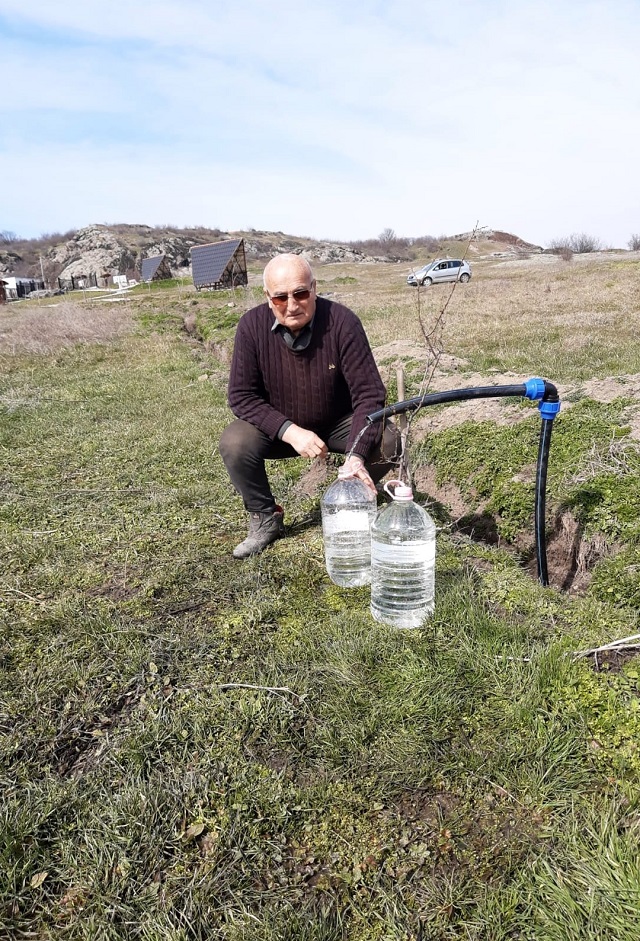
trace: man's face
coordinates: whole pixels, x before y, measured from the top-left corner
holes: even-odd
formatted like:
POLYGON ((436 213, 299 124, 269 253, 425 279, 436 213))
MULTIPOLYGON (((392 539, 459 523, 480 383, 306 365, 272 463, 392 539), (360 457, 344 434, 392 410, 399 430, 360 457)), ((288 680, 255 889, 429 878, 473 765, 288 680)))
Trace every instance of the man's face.
POLYGON ((287 262, 272 268, 266 278, 266 291, 269 305, 278 322, 289 329, 296 336, 312 318, 315 312, 316 300, 316 288, 315 281, 309 272, 303 265, 287 262))

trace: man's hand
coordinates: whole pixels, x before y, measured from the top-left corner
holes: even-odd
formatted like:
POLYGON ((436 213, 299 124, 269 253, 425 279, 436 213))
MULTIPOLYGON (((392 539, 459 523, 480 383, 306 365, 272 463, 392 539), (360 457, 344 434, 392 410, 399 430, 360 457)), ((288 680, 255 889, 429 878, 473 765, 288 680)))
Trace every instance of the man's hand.
POLYGON ((300 427, 292 423, 283 434, 282 439, 284 442, 290 445, 303 457, 314 459, 328 454, 328 448, 324 441, 311 431, 300 427))
POLYGON ((340 479, 355 477, 361 480, 374 495, 377 494, 375 485, 364 465, 363 459, 358 455, 351 455, 345 462, 339 470, 338 475, 340 479))

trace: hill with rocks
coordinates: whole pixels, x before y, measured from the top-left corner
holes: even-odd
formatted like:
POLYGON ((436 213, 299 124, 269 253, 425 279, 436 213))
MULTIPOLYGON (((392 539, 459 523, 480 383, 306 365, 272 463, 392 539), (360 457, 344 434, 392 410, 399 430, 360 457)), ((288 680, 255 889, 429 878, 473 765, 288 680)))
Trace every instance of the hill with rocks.
POLYGON ((119 273, 138 279, 143 258, 165 255, 174 276, 188 276, 190 267, 190 249, 195 246, 230 238, 244 238, 247 259, 265 260, 281 252, 299 253, 318 263, 354 262, 359 263, 413 261, 426 251, 433 253, 462 253, 465 242, 474 254, 515 254, 542 250, 513 235, 495 230, 484 230, 480 233, 466 233, 446 239, 382 237, 361 242, 341 243, 288 235, 282 232, 267 232, 254 230, 229 232, 203 227, 182 228, 128 224, 93 224, 78 230, 29 240, 5 237, 0 244, 0 275, 44 278, 51 284, 57 279, 86 276, 95 273, 99 278, 119 273))

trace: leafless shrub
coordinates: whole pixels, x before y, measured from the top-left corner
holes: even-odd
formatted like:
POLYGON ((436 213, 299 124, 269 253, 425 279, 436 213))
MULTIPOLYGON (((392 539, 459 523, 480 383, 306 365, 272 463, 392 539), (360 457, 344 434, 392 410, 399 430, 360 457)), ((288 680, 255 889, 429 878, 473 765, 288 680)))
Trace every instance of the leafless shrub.
POLYGON ((630 237, 628 244, 629 249, 633 251, 640 251, 640 233, 635 233, 630 237))
POLYGON ((567 249, 574 253, 589 253, 601 250, 602 244, 599 239, 584 233, 575 233, 569 236, 552 240, 549 247, 554 252, 562 256, 562 251, 567 249))
POLYGON ((22 306, 22 303, 10 306, 0 321, 0 354, 33 353, 48 353, 61 348, 82 344, 93 344, 106 343, 131 332, 133 325, 132 316, 127 305, 94 302, 91 306, 85 306, 64 300, 56 306, 22 306))
POLYGON ((41 253, 49 248, 54 247, 61 243, 69 241, 77 235, 77 229, 72 229, 63 233, 61 232, 44 233, 37 239, 32 239, 24 243, 31 246, 37 253, 41 253))
POLYGON ((386 227, 377 239, 358 240, 344 243, 349 247, 370 256, 386 258, 392 261, 408 261, 413 259, 415 255, 412 239, 397 236, 394 230, 386 227))
POLYGON ((602 249, 602 244, 600 240, 583 232, 578 234, 573 234, 570 238, 570 246, 575 253, 588 253, 598 251, 602 249))
POLYGON ((436 238, 430 235, 426 235, 412 239, 412 246, 421 251, 425 251, 429 253, 437 253, 440 249, 440 241, 436 238))

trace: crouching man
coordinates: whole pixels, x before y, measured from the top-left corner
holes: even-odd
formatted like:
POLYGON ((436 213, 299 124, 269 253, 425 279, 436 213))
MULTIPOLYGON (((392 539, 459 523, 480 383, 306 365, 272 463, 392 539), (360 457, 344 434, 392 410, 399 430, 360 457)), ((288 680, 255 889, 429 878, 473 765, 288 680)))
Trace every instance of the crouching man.
POLYGON ((249 515, 249 534, 232 552, 239 560, 258 553, 284 533, 283 511, 273 497, 264 462, 301 456, 311 460, 332 453, 348 453, 358 438, 353 454, 341 469, 341 476, 356 476, 375 492, 375 485, 394 465, 400 442, 393 424, 367 426, 366 416, 385 405, 385 390, 360 320, 349 308, 316 295, 316 283, 309 263, 299 255, 284 254, 271 259, 263 274, 266 302, 244 313, 237 327, 227 398, 236 420, 224 430, 218 447, 231 480, 249 515))

